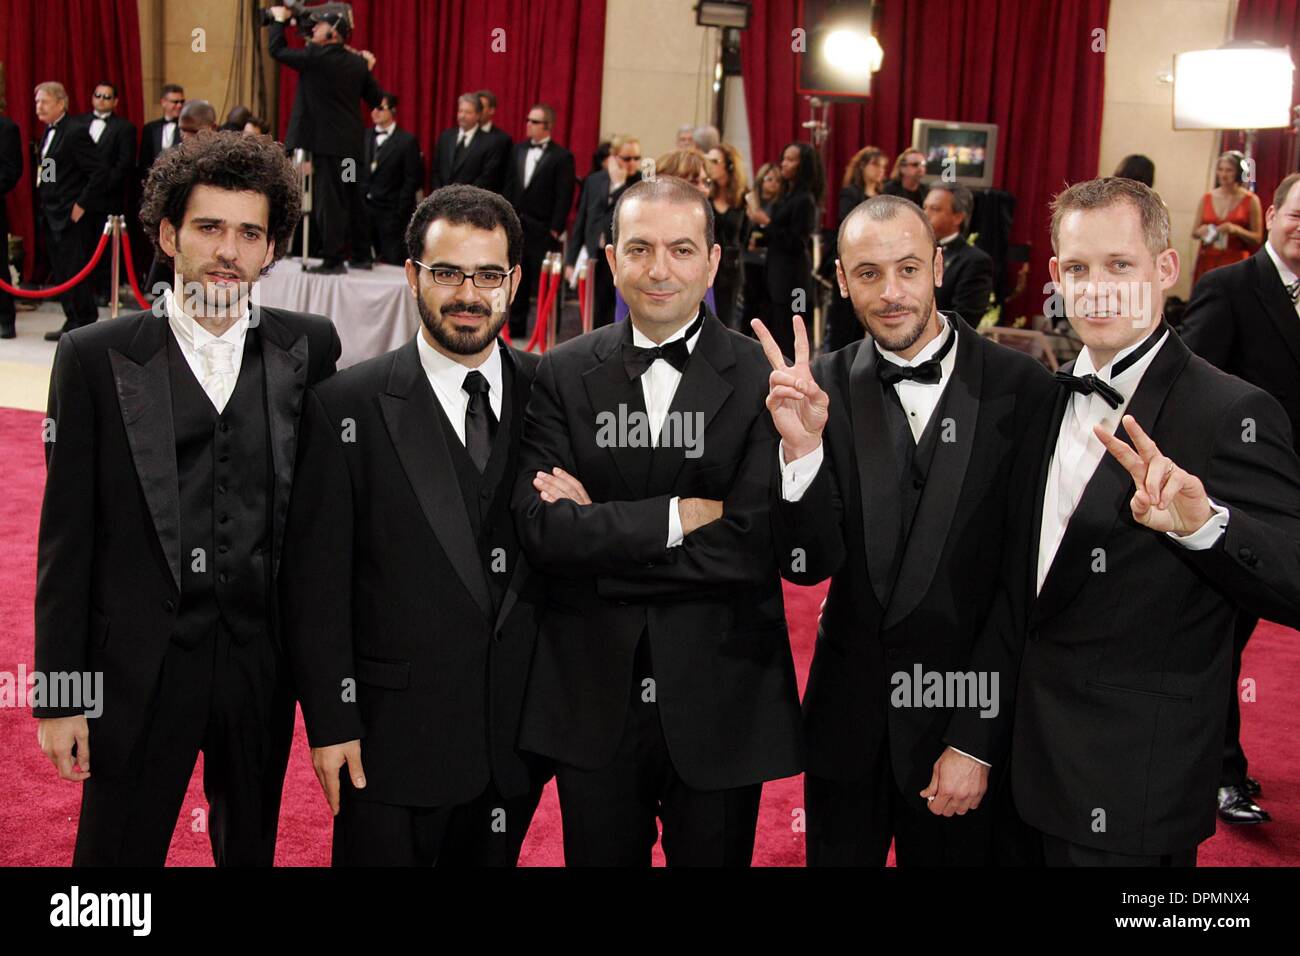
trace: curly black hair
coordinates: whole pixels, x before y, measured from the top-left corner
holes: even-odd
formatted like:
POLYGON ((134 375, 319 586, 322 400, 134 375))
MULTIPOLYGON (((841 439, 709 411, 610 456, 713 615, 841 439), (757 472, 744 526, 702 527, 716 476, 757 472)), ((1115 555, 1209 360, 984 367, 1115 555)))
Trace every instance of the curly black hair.
POLYGON ((455 184, 436 189, 419 204, 409 223, 404 237, 409 259, 419 261, 424 253, 425 238, 429 227, 434 221, 445 220, 454 225, 468 225, 489 231, 501 226, 506 233, 508 266, 512 268, 521 262, 523 247, 522 227, 513 207, 499 194, 481 188, 463 184, 455 184))
POLYGON ((162 259, 171 261, 158 243, 161 220, 166 219, 179 229, 184 219, 191 191, 198 185, 208 185, 227 190, 259 192, 267 197, 269 209, 268 238, 275 243, 272 263, 262 270, 263 275, 289 251, 293 235, 300 218, 300 190, 297 172, 279 144, 257 137, 248 137, 235 132, 205 131, 161 154, 150 169, 144 187, 140 213, 141 224, 162 259))

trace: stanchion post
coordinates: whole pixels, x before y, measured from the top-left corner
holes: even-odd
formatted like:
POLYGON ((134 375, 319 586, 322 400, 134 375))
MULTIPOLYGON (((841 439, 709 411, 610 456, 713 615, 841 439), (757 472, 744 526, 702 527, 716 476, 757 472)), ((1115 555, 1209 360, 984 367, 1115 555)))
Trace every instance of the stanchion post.
POLYGON ((546 348, 547 352, 555 345, 558 327, 563 306, 563 295, 560 286, 562 281, 563 265, 563 255, 558 252, 552 252, 550 256, 549 267, 552 277, 551 282, 556 288, 550 321, 548 322, 546 348))
POLYGON ((124 220, 124 216, 114 214, 109 217, 112 221, 111 248, 110 312, 111 318, 117 318, 119 314, 120 274, 120 259, 121 253, 122 231, 124 220))
POLYGON ((581 305, 581 312, 583 320, 582 330, 584 334, 591 331, 594 325, 594 278, 596 270, 596 261, 589 258, 584 267, 585 277, 582 285, 583 291, 583 301, 581 305))

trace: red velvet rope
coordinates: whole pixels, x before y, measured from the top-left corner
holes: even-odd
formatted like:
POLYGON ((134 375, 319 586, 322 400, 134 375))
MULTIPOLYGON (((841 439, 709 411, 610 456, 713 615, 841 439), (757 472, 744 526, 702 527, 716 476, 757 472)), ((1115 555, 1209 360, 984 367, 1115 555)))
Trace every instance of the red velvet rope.
POLYGON ((25 290, 14 287, 0 278, 0 289, 14 296, 25 299, 46 299, 58 296, 76 286, 88 276, 94 270, 102 255, 110 234, 106 229, 101 236, 90 261, 74 276, 57 286, 41 290, 25 290))

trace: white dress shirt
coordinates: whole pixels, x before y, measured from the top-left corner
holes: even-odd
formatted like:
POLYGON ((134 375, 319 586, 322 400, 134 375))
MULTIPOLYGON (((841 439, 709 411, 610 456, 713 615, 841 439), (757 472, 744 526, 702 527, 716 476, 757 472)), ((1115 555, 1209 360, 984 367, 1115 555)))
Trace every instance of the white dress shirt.
MULTIPOLYGON (((1297 275, 1286 265, 1272 246, 1270 241, 1266 241, 1265 246, 1268 256, 1277 270, 1284 287, 1293 285, 1298 279, 1297 275)), ((1300 302, 1293 303, 1298 316, 1300 316, 1300 302)))
MULTIPOLYGON (((649 366, 640 379, 650 430, 652 445, 658 447, 660 432, 683 374, 665 360, 657 359, 649 366)), ((674 496, 669 503, 667 547, 680 546, 684 538, 679 509, 680 496, 674 496)), ((695 320, 692 320, 669 336, 661 343, 656 343, 632 325, 632 344, 639 348, 651 348, 664 345, 682 338, 695 320)), ((703 327, 687 341, 687 351, 693 353, 703 327)))
POLYGON ((461 129, 458 134, 457 147, 464 145, 467 149, 471 142, 479 127, 475 126, 468 130, 461 129))
POLYGON ((500 350, 494 347, 481 365, 473 369, 455 361, 432 347, 421 329, 417 334, 417 347, 421 364, 431 386, 461 443, 465 444, 465 418, 470 396, 463 388, 465 378, 472 370, 482 373, 489 385, 489 404, 499 423, 501 416, 503 393, 503 371, 500 350))
POLYGON ((178 127, 178 121, 166 121, 162 127, 161 136, 161 149, 165 150, 171 147, 175 143, 178 127))
MULTIPOLYGON (((1072 372, 1078 377, 1091 373, 1115 387, 1125 398, 1115 410, 1098 394, 1085 395, 1074 393, 1069 397, 1050 464, 1044 492, 1042 520, 1037 558, 1036 594, 1040 592, 1065 534, 1068 523, 1103 457, 1109 453, 1092 431, 1098 425, 1114 435, 1143 376, 1172 333, 1166 330, 1159 341, 1140 359, 1114 379, 1111 371, 1115 363, 1139 347, 1145 339, 1119 352, 1100 370, 1096 369, 1089 349, 1085 347, 1078 357, 1072 372)), ((1200 529, 1186 536, 1168 535, 1179 544, 1193 550, 1203 550, 1212 546, 1226 527, 1229 513, 1227 509, 1211 501, 1215 515, 1200 529)))
MULTIPOLYGON (((42 142, 41 156, 44 160, 54 137, 57 126, 65 119, 66 113, 53 123, 48 126, 42 142)), ((37 180, 37 185, 40 186, 40 178, 38 175, 37 180)))
MULTIPOLYGON (((941 379, 932 385, 903 379, 892 386, 907 417, 908 424, 915 441, 919 442, 953 374, 958 343, 954 343, 940 363, 941 379)), ((790 463, 785 462, 783 443, 778 448, 782 479, 782 498, 790 503, 799 501, 816 476, 824 457, 823 449, 821 444, 812 452, 790 463)), ((939 334, 909 361, 893 353, 882 349, 873 341, 879 360, 906 367, 920 365, 934 357, 956 331, 949 319, 941 314, 943 328, 939 334)))
POLYGON ((376 136, 376 152, 384 144, 396 127, 396 123, 394 122, 385 127, 377 125, 374 128, 376 136))
POLYGON ((171 290, 164 292, 170 328, 182 353, 197 379, 219 414, 223 412, 235 387, 241 367, 247 332, 250 326, 250 317, 248 313, 234 323, 219 337, 213 335, 181 308, 171 290))
POLYGON ((535 171, 537 165, 544 153, 544 148, 550 141, 550 137, 548 137, 539 143, 531 143, 525 159, 524 188, 528 186, 535 171))
POLYGON ((90 127, 90 134, 93 141, 98 144, 107 124, 107 118, 113 114, 106 112, 94 111, 94 118, 91 122, 90 127))

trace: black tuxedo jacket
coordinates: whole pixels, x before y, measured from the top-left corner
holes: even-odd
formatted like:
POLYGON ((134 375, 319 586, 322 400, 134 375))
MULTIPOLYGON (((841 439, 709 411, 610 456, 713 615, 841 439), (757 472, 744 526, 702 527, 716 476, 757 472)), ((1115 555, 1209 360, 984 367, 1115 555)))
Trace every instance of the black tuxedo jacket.
POLYGON ((284 35, 284 23, 271 24, 269 35, 269 50, 272 58, 299 72, 299 78, 285 143, 287 150, 303 148, 319 155, 348 158, 361 162, 364 154, 364 129, 359 108, 359 99, 374 107, 380 104, 382 93, 364 58, 338 44, 308 44, 303 48, 289 48, 284 35))
POLYGON ((1152 856, 1186 851, 1213 834, 1231 671, 1233 625, 1236 608, 1292 626, 1300 625, 1300 471, 1284 413, 1269 395, 1193 356, 1176 335, 1169 335, 1141 379, 1127 409, 1166 456, 1203 481, 1209 495, 1231 512, 1226 531, 1210 549, 1195 552, 1134 522, 1129 508, 1135 483, 1109 453, 1099 463, 1076 507, 1040 592, 1035 594, 1044 487, 1066 405, 1064 389, 1044 410, 1042 422, 1024 442, 1012 471, 1011 488, 1022 490, 1009 524, 1002 588, 973 656, 974 669, 999 672, 1004 700, 997 719, 982 719, 970 711, 955 712, 946 742, 968 753, 996 761, 1004 759, 1005 732, 1011 729, 1010 764, 1016 805, 1024 820, 1049 835, 1112 852, 1152 856))
MULTIPOLYGON (((161 117, 145 124, 142 129, 137 164, 139 177, 143 179, 157 157, 163 151, 162 146, 163 131, 166 121, 161 117)), ((173 146, 178 145, 180 141, 179 125, 173 140, 173 146)))
POLYGON ((485 132, 481 127, 478 135, 486 136, 491 145, 491 149, 495 157, 492 163, 493 177, 488 181, 482 184, 484 188, 500 193, 504 191, 509 172, 513 142, 509 134, 502 130, 499 126, 493 125, 492 129, 485 132))
POLYGON ((674 767, 688 786, 699 789, 731 788, 795 774, 801 769, 798 699, 769 518, 770 492, 776 476, 776 436, 764 404, 770 368, 757 342, 727 329, 713 316, 707 317, 668 412, 698 414, 704 425, 700 456, 687 459, 684 448, 616 448, 600 437, 598 415, 645 412, 642 385, 625 371, 620 349, 631 340, 631 320, 601 328, 556 347, 542 358, 529 407, 513 508, 520 541, 533 567, 549 573, 545 609, 527 694, 520 746, 584 769, 602 768, 613 759, 623 731, 638 640, 649 639, 663 732, 674 767), (723 499, 725 516, 685 537, 680 547, 667 548, 669 501, 673 496, 723 499), (569 499, 546 505, 532 486, 534 474, 560 466, 581 481, 594 504, 579 507, 569 499))
POLYGON ((455 158, 455 149, 460 130, 457 126, 443 132, 437 141, 432 171, 432 190, 453 184, 466 184, 488 189, 500 181, 503 171, 500 165, 503 161, 498 142, 488 134, 477 131, 459 159, 455 158))
MULTIPOLYGON (((103 672, 103 715, 90 722, 95 772, 111 773, 123 766, 147 718, 177 615, 182 569, 179 486, 167 352, 168 320, 151 312, 138 312, 74 330, 60 339, 51 380, 48 417, 56 431, 45 447, 48 470, 39 535, 35 617, 35 664, 40 671, 103 672)), ((304 388, 333 373, 341 345, 332 324, 324 317, 262 307, 253 313, 262 349, 274 485, 272 552, 272 577, 279 574, 294 467, 299 420, 304 388)), ((34 717, 68 716, 81 710, 34 707, 34 717)))
POLYGON ((374 205, 403 218, 408 218, 415 207, 416 196, 423 182, 423 163, 417 138, 411 132, 396 127, 379 150, 375 148, 376 135, 373 128, 366 132, 365 163, 366 199, 374 205))
MULTIPOLYGON (((125 189, 135 167, 136 128, 128 120, 112 113, 106 121, 106 126, 97 145, 105 170, 104 184, 106 193, 104 212, 121 213, 125 207, 125 189)), ((88 132, 95 117, 93 112, 78 117, 86 124, 88 132)))
POLYGON ((56 230, 64 228, 70 221, 73 205, 78 204, 89 213, 105 214, 108 210, 108 166, 90 136, 88 124, 83 117, 66 115, 56 126, 52 141, 42 160, 41 149, 46 133, 42 128, 33 144, 33 170, 37 176, 42 175, 43 164, 52 162, 50 181, 42 181, 36 191, 36 207, 56 230))
POLYGON ((515 143, 509 166, 505 196, 511 202, 520 218, 526 238, 539 238, 552 231, 559 233, 564 232, 576 184, 574 157, 569 150, 550 140, 538 162, 527 188, 523 187, 527 154, 530 147, 529 140, 515 143))
POLYGON ((907 799, 923 806, 919 791, 928 785, 952 708, 891 706, 892 678, 895 673, 968 671, 970 652, 992 607, 1001 564, 1006 504, 1017 492, 1009 482, 1011 460, 1042 406, 1054 397, 1056 385, 1043 367, 1025 355, 989 342, 951 315, 958 336, 953 374, 929 427, 950 426, 951 441, 938 440, 892 588, 889 579, 899 538, 900 474, 876 368, 881 359, 871 341, 857 342, 816 360, 812 374, 830 396, 830 417, 824 435, 824 461, 799 502, 785 502, 777 488, 773 524, 784 577, 806 586, 831 578, 803 703, 809 772, 835 780, 860 780, 867 775, 887 737, 895 781, 907 799))
MULTIPOLYGON (((441 806, 465 803, 482 793, 491 777, 503 797, 526 792, 529 776, 515 749, 521 703, 536 632, 536 614, 526 562, 516 554, 505 555, 502 570, 511 583, 499 607, 493 600, 440 419, 441 412, 413 340, 394 351, 345 370, 309 394, 300 447, 300 473, 314 476, 294 489, 283 587, 287 643, 312 747, 361 738, 367 785, 357 797, 398 805, 441 806), (356 693, 345 699, 341 686, 354 679, 356 693)), ((508 502, 537 357, 502 346, 502 359, 514 368, 486 476, 498 479, 508 502)))
POLYGON ((944 247, 943 284, 936 289, 936 303, 939 310, 956 312, 973 328, 977 328, 982 317, 989 310, 994 286, 993 262, 987 253, 975 246, 967 243, 961 235, 944 247))
POLYGON ((1300 318, 1266 249, 1262 247, 1251 258, 1206 272, 1195 286, 1180 330, 1187 347, 1215 366, 1268 392, 1283 406, 1291 421, 1292 446, 1300 453, 1300 318))
MULTIPOLYGON (((0 115, 0 240, 7 237, 8 224, 5 198, 16 186, 23 173, 23 160, 20 131, 17 125, 6 117, 0 115)), ((0 266, 0 277, 8 281, 7 262, 7 244, 2 257, 4 266, 0 266)))

